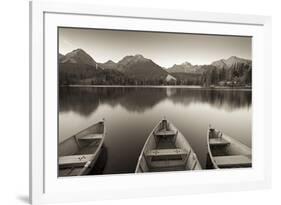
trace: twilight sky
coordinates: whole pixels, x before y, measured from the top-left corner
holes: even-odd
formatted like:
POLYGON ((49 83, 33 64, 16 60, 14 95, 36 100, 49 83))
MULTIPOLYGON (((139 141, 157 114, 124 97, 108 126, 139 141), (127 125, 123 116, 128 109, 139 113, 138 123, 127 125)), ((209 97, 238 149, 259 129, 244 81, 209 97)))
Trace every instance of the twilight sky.
POLYGON ((252 42, 251 37, 223 36, 207 35, 181 34, 170 33, 148 32, 119 31, 107 30, 86 29, 66 28, 59 28, 59 51, 61 54, 65 54, 75 49, 80 48, 87 52, 96 61, 102 63, 111 60, 117 62, 127 55, 141 54, 146 58, 152 59, 157 64, 164 67, 170 67, 175 64, 180 64, 187 61, 193 64, 209 64, 216 60, 225 59, 231 56, 235 56, 250 59, 252 54, 252 42))

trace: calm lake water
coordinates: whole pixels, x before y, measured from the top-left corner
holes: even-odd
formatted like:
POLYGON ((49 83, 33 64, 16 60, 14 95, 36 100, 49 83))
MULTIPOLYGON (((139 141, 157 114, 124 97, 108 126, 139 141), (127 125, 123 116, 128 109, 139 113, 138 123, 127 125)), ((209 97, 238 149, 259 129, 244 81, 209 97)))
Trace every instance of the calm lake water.
POLYGON ((214 90, 183 88, 173 88, 169 87, 153 88, 129 87, 88 87, 84 88, 74 87, 69 88, 61 86, 59 96, 59 142, 104 118, 105 118, 107 133, 105 141, 106 155, 103 160, 105 166, 102 174, 127 173, 134 172, 139 155, 148 136, 151 131, 160 120, 165 116, 169 120, 179 129, 189 142, 196 153, 203 168, 205 168, 207 152, 206 134, 209 124, 247 145, 251 148, 252 104, 251 91, 243 90, 214 90))

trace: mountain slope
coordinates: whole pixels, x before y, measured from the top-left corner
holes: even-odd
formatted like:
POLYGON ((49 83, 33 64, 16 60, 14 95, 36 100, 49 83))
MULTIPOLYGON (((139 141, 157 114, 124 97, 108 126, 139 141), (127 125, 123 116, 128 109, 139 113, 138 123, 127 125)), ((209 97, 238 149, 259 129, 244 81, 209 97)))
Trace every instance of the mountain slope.
POLYGON ((153 81, 164 81, 167 79, 176 79, 165 70, 151 60, 145 58, 141 55, 135 55, 133 56, 127 56, 125 57, 117 63, 117 70, 118 70, 123 73, 130 77, 140 81, 153 83, 151 82, 153 81))

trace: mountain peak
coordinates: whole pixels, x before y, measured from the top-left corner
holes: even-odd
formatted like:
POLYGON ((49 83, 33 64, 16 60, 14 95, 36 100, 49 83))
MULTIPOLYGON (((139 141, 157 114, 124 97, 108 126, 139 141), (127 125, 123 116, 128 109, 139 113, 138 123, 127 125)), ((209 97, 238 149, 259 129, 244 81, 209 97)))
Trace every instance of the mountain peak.
POLYGON ((144 58, 143 55, 139 54, 135 54, 135 56, 133 57, 140 58, 144 58))
POLYGON ((191 67, 193 65, 187 61, 184 62, 180 65, 187 66, 191 67))
POLYGON ((201 66, 195 65, 193 65, 187 61, 184 62, 180 64, 175 64, 171 67, 166 70, 170 73, 198 73, 202 72, 201 70, 201 66))
POLYGON ((117 63, 113 62, 115 61, 109 60, 104 63, 100 63, 101 67, 104 69, 115 69, 117 67, 117 63))
POLYGON ((62 58, 60 62, 63 63, 72 63, 81 64, 85 64, 93 66, 96 66, 96 63, 90 55, 86 53, 83 49, 79 48, 68 53, 62 58))
POLYGON ((236 56, 231 56, 226 60, 235 60, 240 59, 236 56))
POLYGON ((83 49, 79 48, 75 49, 71 52, 77 52, 75 53, 79 52, 86 53, 83 49))
POLYGON ((117 63, 122 66, 126 66, 137 63, 142 63, 151 61, 151 60, 144 57, 140 54, 135 54, 137 55, 130 55, 126 56, 117 63))
POLYGON ((146 58, 143 55, 138 54, 132 55, 126 56, 117 63, 117 70, 121 72, 138 80, 149 80, 147 79, 153 80, 151 79, 157 80, 155 79, 160 80, 160 79, 165 80, 168 74, 166 70, 162 68, 150 59, 146 58))
POLYGON ((115 62, 111 60, 109 60, 104 63, 102 64, 115 64, 115 62))
POLYGON ((229 57, 226 61, 225 59, 225 63, 229 66, 230 66, 237 63, 248 64, 252 61, 251 60, 240 58, 236 56, 233 56, 229 57))
POLYGON ((229 68, 238 63, 241 64, 247 64, 251 63, 251 60, 245 59, 235 56, 230 56, 230 57, 226 59, 222 59, 217 61, 215 61, 210 65, 216 66, 216 67, 221 69, 224 68, 226 69, 229 68))

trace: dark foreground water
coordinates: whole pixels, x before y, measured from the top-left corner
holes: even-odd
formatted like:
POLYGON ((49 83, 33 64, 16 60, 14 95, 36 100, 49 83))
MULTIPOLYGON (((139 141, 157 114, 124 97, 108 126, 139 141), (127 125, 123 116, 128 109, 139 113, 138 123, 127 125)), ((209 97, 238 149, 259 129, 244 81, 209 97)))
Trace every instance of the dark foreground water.
POLYGON ((65 88, 61 87, 59 91, 59 142, 98 121, 105 118, 107 134, 105 139, 106 155, 102 160, 105 166, 102 174, 127 173, 134 172, 140 152, 150 132, 155 126, 164 116, 174 124, 183 134, 192 146, 198 157, 203 168, 205 168, 207 152, 206 134, 209 124, 238 140, 251 147, 252 104, 251 99, 251 91, 243 90, 213 90, 182 88, 172 88, 168 87, 158 88, 135 88, 121 87, 65 88))

